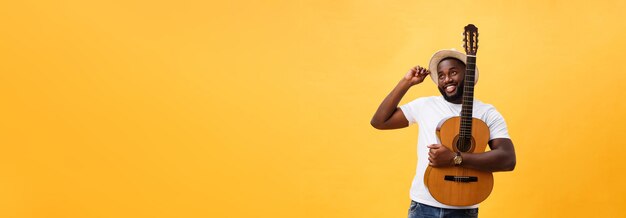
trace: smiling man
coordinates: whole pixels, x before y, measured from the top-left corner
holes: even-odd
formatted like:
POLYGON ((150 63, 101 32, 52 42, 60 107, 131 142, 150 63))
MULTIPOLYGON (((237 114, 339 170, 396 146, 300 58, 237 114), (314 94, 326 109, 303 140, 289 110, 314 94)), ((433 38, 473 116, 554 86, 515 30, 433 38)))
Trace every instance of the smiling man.
MULTIPOLYGON (((508 133, 507 126, 503 117, 493 106, 474 99, 473 112, 473 117, 480 119, 488 125, 490 134, 489 145, 491 150, 483 153, 455 153, 437 142, 436 129, 440 121, 447 118, 460 115, 464 84, 466 55, 454 50, 440 50, 433 55, 429 64, 429 69, 418 66, 411 68, 379 106, 371 121, 371 126, 382 130, 403 128, 415 123, 419 125, 417 148, 418 154, 417 167, 410 191, 411 203, 409 209, 409 218, 426 217, 478 217, 478 205, 461 207, 446 205, 437 201, 432 197, 424 183, 424 174, 428 165, 436 167, 460 166, 489 172, 510 171, 514 169, 516 162, 514 147, 508 133), (420 84, 429 75, 438 88, 442 96, 420 97, 398 108, 398 104, 410 87, 420 84)), ((478 79, 478 69, 476 69, 475 83, 478 79)))

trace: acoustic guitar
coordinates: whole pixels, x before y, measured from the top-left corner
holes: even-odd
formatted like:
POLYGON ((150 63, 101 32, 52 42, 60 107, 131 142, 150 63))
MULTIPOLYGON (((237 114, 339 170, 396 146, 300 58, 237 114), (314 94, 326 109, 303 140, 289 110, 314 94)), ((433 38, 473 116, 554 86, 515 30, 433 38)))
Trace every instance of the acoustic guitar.
MULTIPOLYGON (((475 78, 476 55, 478 47, 478 30, 476 26, 470 24, 465 27, 464 36, 464 47, 467 55, 462 104, 462 110, 460 116, 452 117, 441 121, 438 125, 436 132, 437 137, 442 145, 455 152, 481 153, 485 151, 489 138, 489 128, 483 121, 472 117, 473 103, 473 97, 475 78)), ((480 203, 488 197, 492 190, 494 181, 492 173, 457 166, 447 167, 434 167, 428 166, 424 178, 424 182, 430 193, 437 201, 444 204, 454 206, 468 206, 480 203)))

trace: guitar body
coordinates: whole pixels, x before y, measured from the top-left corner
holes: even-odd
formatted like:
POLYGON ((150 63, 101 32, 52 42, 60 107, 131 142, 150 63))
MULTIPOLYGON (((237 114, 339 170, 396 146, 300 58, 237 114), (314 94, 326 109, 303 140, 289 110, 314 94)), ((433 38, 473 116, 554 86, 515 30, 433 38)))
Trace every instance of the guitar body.
MULTIPOLYGON (((429 191, 434 198, 441 203, 453 206, 468 206, 478 204, 487 198, 492 190, 494 181, 492 173, 472 169, 464 168, 459 166, 434 168, 428 165, 424 178, 424 182, 429 191)), ((441 144, 455 152, 459 151, 457 144, 459 140, 461 121, 461 117, 453 117, 442 120, 438 125, 436 133, 441 144)), ((471 146, 464 148, 469 151, 461 151, 468 153, 484 153, 489 140, 489 128, 481 119, 472 118, 471 139, 471 146)))

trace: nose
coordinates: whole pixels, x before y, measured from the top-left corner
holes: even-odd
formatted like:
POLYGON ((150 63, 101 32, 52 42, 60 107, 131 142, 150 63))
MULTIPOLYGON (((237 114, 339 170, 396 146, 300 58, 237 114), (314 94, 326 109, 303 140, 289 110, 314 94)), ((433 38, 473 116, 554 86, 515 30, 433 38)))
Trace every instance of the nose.
POLYGON ((444 75, 444 79, 443 77, 444 83, 448 83, 448 82, 452 81, 452 78, 448 75, 444 75))

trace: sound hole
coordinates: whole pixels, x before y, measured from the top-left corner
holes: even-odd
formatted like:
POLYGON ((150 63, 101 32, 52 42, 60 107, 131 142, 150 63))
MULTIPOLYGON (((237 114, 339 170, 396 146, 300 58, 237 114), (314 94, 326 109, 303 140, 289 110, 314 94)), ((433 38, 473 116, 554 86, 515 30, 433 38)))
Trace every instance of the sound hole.
POLYGON ((474 141, 473 138, 469 137, 458 137, 456 141, 456 147, 458 151, 463 152, 469 152, 474 149, 473 148, 474 141))

